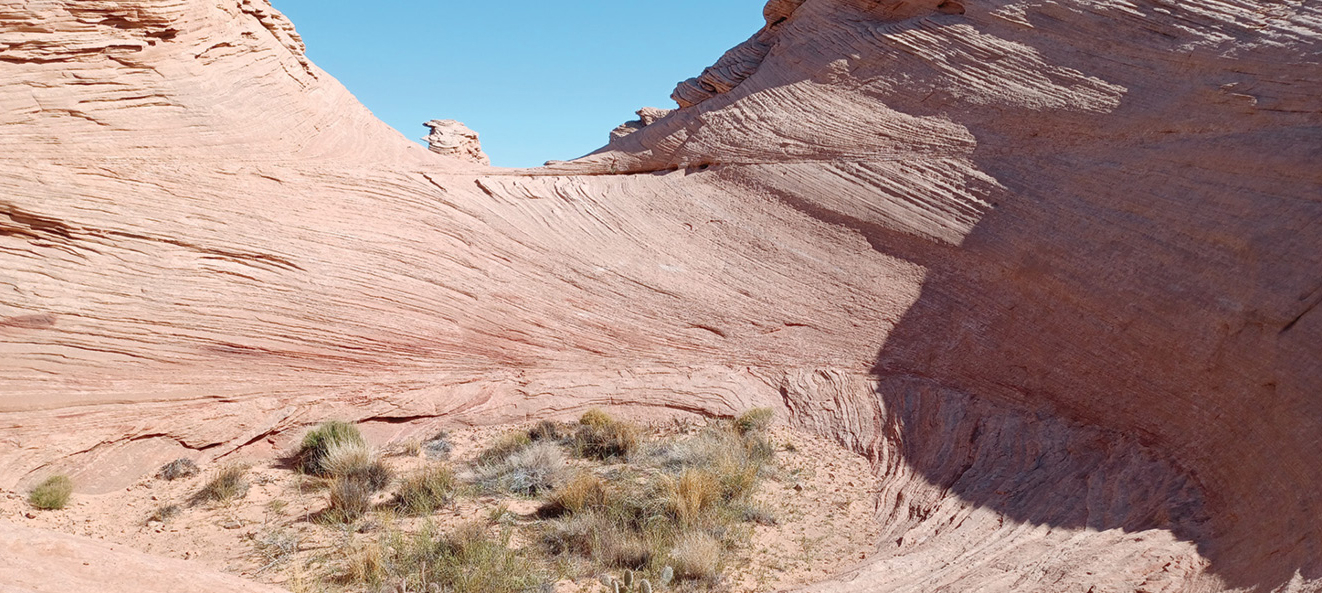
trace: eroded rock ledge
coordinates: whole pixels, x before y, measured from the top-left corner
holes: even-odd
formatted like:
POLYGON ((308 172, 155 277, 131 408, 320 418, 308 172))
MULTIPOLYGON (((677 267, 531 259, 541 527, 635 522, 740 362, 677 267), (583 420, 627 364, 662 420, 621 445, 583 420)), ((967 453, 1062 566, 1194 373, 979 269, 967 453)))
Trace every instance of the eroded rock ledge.
POLYGON ((0 5, 0 230, 0 487, 18 491, 51 472, 70 472, 86 491, 113 488, 180 454, 209 460, 275 453, 305 425, 333 416, 387 425, 429 417, 467 423, 515 421, 603 406, 672 408, 719 415, 764 404, 868 457, 887 485, 874 502, 890 527, 868 562, 818 585, 828 591, 1121 591, 1318 590, 1322 584, 1322 486, 1321 314, 1320 168, 1322 5, 1241 0, 1015 0, 954 2, 823 0, 769 4, 765 35, 711 69, 697 102, 643 126, 585 159, 536 170, 499 170, 434 154, 387 128, 303 55, 291 32, 262 1, 55 2, 0 5))

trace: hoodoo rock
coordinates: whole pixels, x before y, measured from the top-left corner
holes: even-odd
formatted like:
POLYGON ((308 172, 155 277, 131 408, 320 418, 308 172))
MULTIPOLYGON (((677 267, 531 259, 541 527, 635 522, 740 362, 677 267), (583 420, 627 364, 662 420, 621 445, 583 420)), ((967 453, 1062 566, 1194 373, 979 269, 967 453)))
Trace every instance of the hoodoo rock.
MULTIPOLYGON (((872 503, 885 528, 868 558, 810 591, 1322 591, 1322 51, 1322 3, 1314 0, 772 0, 763 30, 675 91, 681 108, 579 160, 528 170, 493 169, 428 151, 381 123, 305 55, 293 27, 263 0, 0 1, 0 489, 19 492, 56 471, 72 475, 81 496, 123 488, 175 457, 213 459, 276 454, 306 425, 332 416, 374 425, 428 418, 480 424, 561 415, 598 405, 725 415, 755 405, 772 405, 796 427, 828 436, 866 458, 883 484, 872 503)), ((42 549, 9 546, 33 572, 60 569, 30 560, 42 549)), ((0 518, 0 538, 26 537, 0 518)), ((94 590, 81 580, 61 590, 94 590)))
POLYGON ((490 164, 489 158, 482 150, 479 139, 479 135, 462 123, 455 120, 432 120, 423 124, 432 131, 424 140, 428 142, 430 150, 435 153, 486 165, 490 164))

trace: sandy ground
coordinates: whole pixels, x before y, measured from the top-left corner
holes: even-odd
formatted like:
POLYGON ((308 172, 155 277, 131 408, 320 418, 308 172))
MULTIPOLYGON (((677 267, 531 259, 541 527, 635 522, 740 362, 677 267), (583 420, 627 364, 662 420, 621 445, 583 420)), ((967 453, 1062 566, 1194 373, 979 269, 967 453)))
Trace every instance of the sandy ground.
MULTIPOLYGON (((25 493, 0 493, 0 514, 19 525, 75 534, 130 546, 146 552, 187 560, 252 579, 295 589, 316 589, 315 574, 347 544, 369 536, 380 520, 364 520, 356 530, 315 521, 316 515, 327 507, 327 494, 314 480, 298 475, 277 459, 253 459, 249 479, 251 486, 245 497, 227 504, 191 504, 189 500, 220 466, 204 466, 199 476, 170 481, 149 476, 120 491, 99 495, 75 495, 67 509, 40 512, 27 505, 25 493), (180 506, 179 514, 164 521, 150 520, 156 510, 171 503, 180 506), (279 552, 297 548, 292 557, 279 552)), ((748 547, 736 551, 719 589, 736 592, 777 591, 820 580, 861 561, 872 551, 879 529, 873 514, 876 479, 863 459, 828 440, 775 425, 768 432, 777 447, 775 466, 756 497, 778 519, 775 526, 756 525, 748 547)), ((536 511, 538 501, 498 496, 467 496, 430 517, 442 530, 490 514, 504 504, 516 522, 536 511)), ((418 427, 414 434, 431 434, 446 428, 453 448, 447 460, 459 472, 499 435, 527 425, 476 427, 434 426, 418 427)), ((402 441, 382 445, 386 461, 399 475, 435 462, 424 455, 406 455, 402 441)), ((650 424, 647 430, 655 436, 700 429, 700 422, 650 424)), ((595 579, 557 583, 557 592, 595 589, 595 579)), ((397 519, 405 529, 418 520, 397 519)))

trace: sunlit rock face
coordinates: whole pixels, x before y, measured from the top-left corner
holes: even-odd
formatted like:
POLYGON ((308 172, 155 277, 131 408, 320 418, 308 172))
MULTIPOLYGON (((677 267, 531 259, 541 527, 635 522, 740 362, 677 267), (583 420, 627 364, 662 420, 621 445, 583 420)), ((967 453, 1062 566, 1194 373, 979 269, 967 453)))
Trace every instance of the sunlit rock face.
POLYGON ((430 134, 423 139, 428 143, 429 150, 435 153, 484 165, 490 165, 489 159, 481 147, 478 134, 462 123, 455 120, 432 120, 423 124, 430 130, 430 134))
POLYGON ((306 57, 292 26, 261 0, 90 2, 0 2, 0 396, 0 488, 20 489, 54 471, 69 471, 85 493, 120 488, 178 455, 275 454, 305 424, 331 416, 375 422, 434 417, 484 423, 568 413, 598 404, 723 414, 769 404, 798 426, 832 436, 868 458, 886 483, 874 502, 887 527, 870 557, 814 591, 1185 591, 1322 589, 1322 314, 1322 65, 1322 8, 1316 2, 1092 0, 811 0, 768 4, 766 27, 676 94, 681 107, 582 159, 535 170, 499 170, 433 153, 386 127, 306 57))

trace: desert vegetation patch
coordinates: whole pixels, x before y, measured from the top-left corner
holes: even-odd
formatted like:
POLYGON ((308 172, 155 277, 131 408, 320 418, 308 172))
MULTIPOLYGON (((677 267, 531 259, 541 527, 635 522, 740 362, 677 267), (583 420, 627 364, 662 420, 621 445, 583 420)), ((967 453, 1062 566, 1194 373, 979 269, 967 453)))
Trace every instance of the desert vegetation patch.
POLYGON ((194 559, 217 568, 298 591, 572 592, 749 591, 773 590, 819 580, 864 558, 877 532, 872 501, 875 481, 865 460, 831 442, 775 424, 772 411, 756 409, 731 419, 684 418, 641 423, 592 409, 575 420, 489 427, 418 427, 375 448, 354 424, 332 421, 309 428, 284 460, 199 463, 178 459, 123 492, 80 497, 64 511, 26 515, 34 524, 133 545, 150 552, 194 559))

